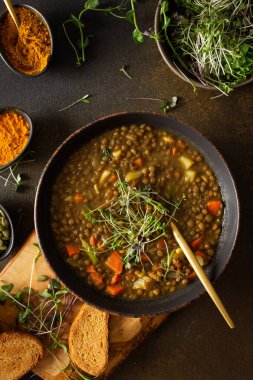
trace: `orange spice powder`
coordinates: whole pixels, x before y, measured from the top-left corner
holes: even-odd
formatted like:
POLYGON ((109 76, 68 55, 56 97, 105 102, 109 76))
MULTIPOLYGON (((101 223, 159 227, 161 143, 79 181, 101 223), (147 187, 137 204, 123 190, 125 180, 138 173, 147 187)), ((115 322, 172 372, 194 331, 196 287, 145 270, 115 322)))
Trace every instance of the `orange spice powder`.
POLYGON ((9 111, 4 113, 0 114, 0 166, 7 164, 17 157, 22 151, 25 147, 28 141, 30 133, 30 127, 28 121, 21 115, 13 111, 9 111))
POLYGON ((16 27, 12 18, 8 12, 6 16, 0 24, 0 45, 9 63, 15 70, 28 75, 36 74, 44 70, 48 63, 51 53, 51 39, 47 27, 37 16, 34 12, 24 7, 15 7, 15 11, 20 23, 19 31, 16 27))

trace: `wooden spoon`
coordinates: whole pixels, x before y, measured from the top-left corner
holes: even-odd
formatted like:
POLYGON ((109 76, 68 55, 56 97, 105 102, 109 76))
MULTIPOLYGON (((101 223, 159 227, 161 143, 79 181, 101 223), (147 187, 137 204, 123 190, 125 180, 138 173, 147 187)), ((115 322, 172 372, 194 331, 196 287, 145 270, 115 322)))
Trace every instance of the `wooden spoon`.
POLYGON ((195 272, 203 285, 215 304, 218 309, 232 330, 235 327, 233 322, 225 308, 216 292, 205 273, 195 256, 191 249, 178 229, 175 223, 171 222, 171 227, 175 238, 195 272))
POLYGON ((4 0, 4 2, 14 22, 18 30, 20 26, 20 23, 15 12, 13 7, 10 1, 11 0, 4 0))
MULTIPOLYGON (((4 2, 15 24, 17 28, 18 32, 19 32, 20 23, 18 19, 14 9, 10 1, 11 0, 4 0, 4 2)), ((26 62, 26 58, 19 49, 18 44, 18 42, 15 47, 16 52, 19 58, 24 62, 26 62)))

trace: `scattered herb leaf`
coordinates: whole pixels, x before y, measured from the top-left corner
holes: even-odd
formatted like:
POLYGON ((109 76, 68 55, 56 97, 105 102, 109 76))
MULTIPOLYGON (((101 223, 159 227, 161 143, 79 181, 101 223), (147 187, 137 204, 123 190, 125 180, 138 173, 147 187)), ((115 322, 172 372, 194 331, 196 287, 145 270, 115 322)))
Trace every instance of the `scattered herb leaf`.
POLYGON ((81 102, 86 103, 84 104, 89 104, 90 102, 90 100, 88 98, 91 96, 87 94, 88 95, 85 95, 81 98, 75 101, 69 105, 59 110, 59 112, 61 112, 68 109, 81 102))
POLYGON ((136 97, 130 98, 126 98, 126 100, 142 100, 159 102, 161 104, 161 108, 165 114, 166 113, 170 111, 170 110, 190 101, 196 98, 196 96, 193 97, 180 102, 178 102, 178 98, 175 96, 173 96, 170 101, 164 100, 165 99, 154 98, 136 97))
POLYGON ((121 72, 127 77, 132 80, 132 77, 128 74, 127 70, 127 66, 123 65, 119 70, 121 72))
POLYGON ((20 190, 20 188, 22 184, 22 177, 20 173, 15 174, 19 166, 22 164, 33 162, 36 161, 32 158, 28 158, 27 156, 31 156, 35 153, 32 151, 26 153, 22 156, 12 165, 7 168, 0 171, 0 179, 4 181, 4 186, 5 188, 8 184, 12 184, 14 186, 14 190, 16 191, 20 190))
POLYGON ((44 282, 48 280, 50 278, 46 275, 40 275, 37 279, 38 282, 44 282))

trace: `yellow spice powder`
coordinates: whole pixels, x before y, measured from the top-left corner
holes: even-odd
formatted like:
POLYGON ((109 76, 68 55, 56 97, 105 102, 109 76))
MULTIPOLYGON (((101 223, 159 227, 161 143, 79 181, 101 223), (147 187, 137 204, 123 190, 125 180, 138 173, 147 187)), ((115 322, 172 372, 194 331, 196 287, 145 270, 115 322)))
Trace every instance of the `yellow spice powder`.
POLYGON ((0 25, 0 45, 8 61, 13 68, 22 73, 29 75, 35 74, 41 72, 47 66, 51 53, 51 42, 49 33, 46 26, 37 16, 33 11, 23 7, 15 7, 15 11, 20 22, 20 27, 18 31, 13 20, 8 12, 0 25))
POLYGON ((27 145, 30 133, 30 127, 28 121, 21 115, 12 111, 0 114, 0 166, 7 164, 17 157, 27 145))

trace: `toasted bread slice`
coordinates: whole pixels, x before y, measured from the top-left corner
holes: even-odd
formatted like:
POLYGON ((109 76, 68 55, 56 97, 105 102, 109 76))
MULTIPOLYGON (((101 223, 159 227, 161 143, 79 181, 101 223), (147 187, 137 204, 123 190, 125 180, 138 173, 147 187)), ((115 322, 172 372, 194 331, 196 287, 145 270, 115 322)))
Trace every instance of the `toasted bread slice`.
POLYGON ((97 376, 103 373, 108 364, 108 314, 90 306, 84 305, 73 322, 69 334, 69 350, 72 361, 82 370, 90 375, 97 376))
POLYGON ((43 355, 43 347, 41 342, 35 337, 30 334, 26 333, 18 332, 9 332, 0 334, 0 380, 18 380, 35 366, 39 360, 43 355))

